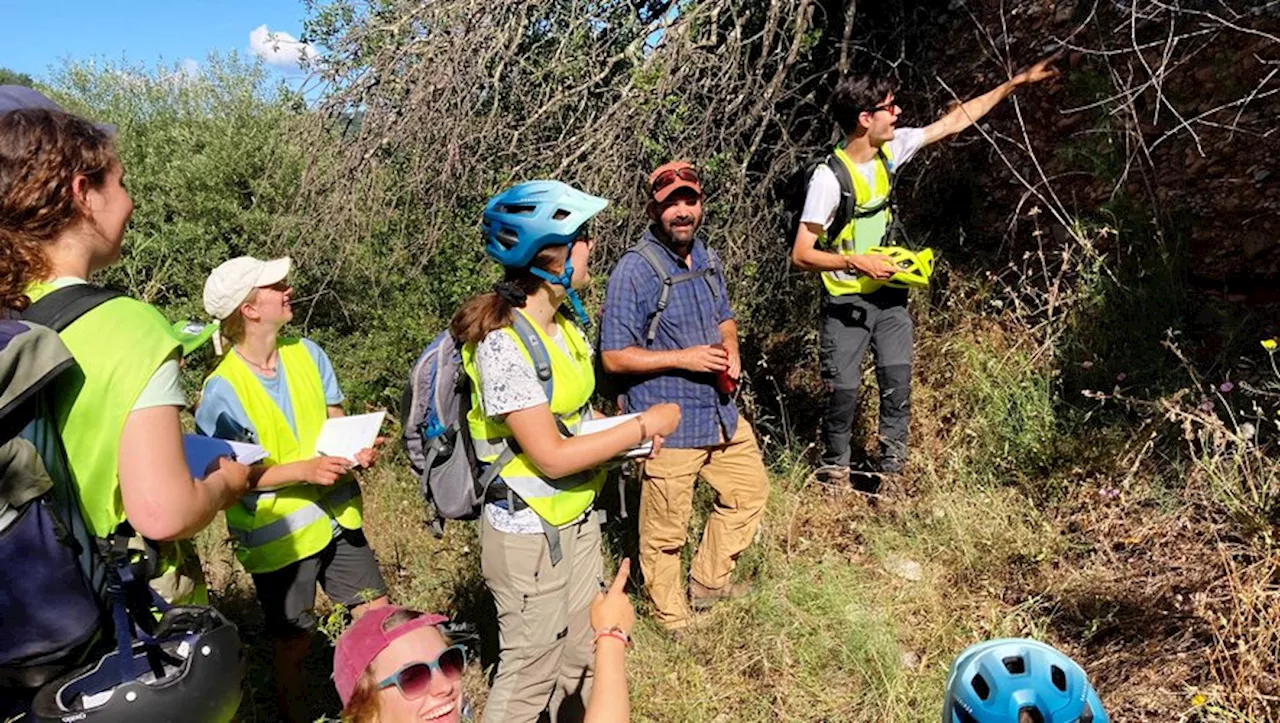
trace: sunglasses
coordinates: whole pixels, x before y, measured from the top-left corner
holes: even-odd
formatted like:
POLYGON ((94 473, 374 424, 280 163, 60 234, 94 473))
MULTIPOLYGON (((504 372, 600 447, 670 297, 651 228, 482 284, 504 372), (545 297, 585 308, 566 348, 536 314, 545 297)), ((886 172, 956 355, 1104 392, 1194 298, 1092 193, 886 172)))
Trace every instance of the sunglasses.
POLYGON ((892 102, 885 104, 879 105, 863 111, 872 114, 881 111, 893 112, 893 110, 899 108, 896 102, 892 102))
POLYGON ((381 690, 393 686, 397 687, 404 698, 408 700, 415 700, 424 696, 429 689, 434 674, 440 674, 451 680, 460 679, 465 668, 467 659, 465 647, 461 645, 455 645, 443 650, 436 659, 431 661, 418 661, 407 664, 377 684, 377 689, 381 690))
POLYGON ((679 180, 684 180, 684 181, 700 185, 700 181, 699 176, 696 170, 692 168, 680 168, 682 169, 668 170, 663 172, 655 179, 651 185, 651 193, 655 194, 679 180))

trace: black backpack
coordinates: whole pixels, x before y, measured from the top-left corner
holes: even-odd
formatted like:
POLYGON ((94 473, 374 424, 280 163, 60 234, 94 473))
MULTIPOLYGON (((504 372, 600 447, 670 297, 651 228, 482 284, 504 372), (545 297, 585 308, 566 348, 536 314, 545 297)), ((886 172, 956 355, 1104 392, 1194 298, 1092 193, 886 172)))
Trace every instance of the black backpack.
MULTIPOLYGON (((833 153, 806 163, 774 186, 775 199, 781 202, 779 224, 784 234, 785 247, 790 249, 798 232, 809 187, 814 172, 821 164, 830 168, 839 183, 841 200, 829 229, 828 240, 833 239, 850 221, 876 215, 888 207, 894 220, 886 231, 886 240, 901 231, 898 221, 896 198, 896 175, 883 150, 877 150, 877 158, 884 166, 888 175, 890 186, 889 192, 883 201, 869 208, 858 210, 854 185, 848 167, 833 153)), ((890 241, 879 245, 892 245, 890 241)))
POLYGON ((65 376, 75 368, 75 361, 57 334, 81 315, 119 294, 88 285, 77 285, 53 292, 21 314, 21 320, 0 320, 0 355, 7 384, 0 397, 0 562, 0 684, 5 687, 34 688, 76 664, 99 637, 105 613, 106 570, 81 515, 79 499, 71 479, 50 396, 56 383, 70 383, 65 376))

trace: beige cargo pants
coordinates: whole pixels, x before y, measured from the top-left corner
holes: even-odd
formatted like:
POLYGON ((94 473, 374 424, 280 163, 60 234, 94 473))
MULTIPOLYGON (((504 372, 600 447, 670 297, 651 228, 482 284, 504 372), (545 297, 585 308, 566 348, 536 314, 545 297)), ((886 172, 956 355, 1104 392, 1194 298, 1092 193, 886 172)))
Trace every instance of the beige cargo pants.
POLYGON ((716 492, 715 507, 708 518, 689 575, 704 587, 716 589, 728 585, 738 557, 749 546, 759 526, 768 497, 768 477, 752 426, 740 417, 733 440, 713 447, 685 449, 663 447, 657 457, 643 463, 640 515, 640 562, 647 591, 652 601, 657 621, 670 631, 687 626, 692 618, 681 573, 681 551, 687 541, 695 481, 700 475, 716 492))

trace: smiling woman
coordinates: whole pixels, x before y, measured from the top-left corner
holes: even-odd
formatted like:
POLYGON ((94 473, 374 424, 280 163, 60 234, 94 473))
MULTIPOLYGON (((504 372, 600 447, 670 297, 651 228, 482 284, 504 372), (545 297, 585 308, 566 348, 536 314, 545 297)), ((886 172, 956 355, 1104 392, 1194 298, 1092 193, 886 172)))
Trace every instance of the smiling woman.
POLYGON ((343 719, 355 723, 424 720, 447 723, 463 720, 465 706, 461 679, 466 663, 465 648, 449 644, 436 626, 446 620, 443 616, 426 614, 398 607, 385 607, 363 615, 344 633, 334 651, 334 681, 344 705, 343 719))

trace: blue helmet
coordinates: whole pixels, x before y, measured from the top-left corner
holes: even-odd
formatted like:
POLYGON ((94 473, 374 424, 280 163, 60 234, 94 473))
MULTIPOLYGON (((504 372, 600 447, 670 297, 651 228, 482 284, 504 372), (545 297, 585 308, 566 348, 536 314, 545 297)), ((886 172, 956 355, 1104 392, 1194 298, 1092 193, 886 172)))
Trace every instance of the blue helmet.
POLYGON ((998 639, 975 644, 961 653, 951 667, 943 711, 943 723, 1019 723, 1019 714, 1024 711, 1032 713, 1032 719, 1044 723, 1109 723, 1109 719, 1096 692, 1090 684, 1084 671, 1078 664, 1051 646, 1031 639, 998 639))
POLYGON ((559 181, 538 180, 517 184, 492 197, 485 206, 482 223, 487 253, 505 267, 522 268, 529 266, 538 252, 549 246, 569 245, 578 237, 583 225, 608 205, 608 200, 587 194, 559 181))

